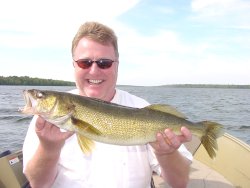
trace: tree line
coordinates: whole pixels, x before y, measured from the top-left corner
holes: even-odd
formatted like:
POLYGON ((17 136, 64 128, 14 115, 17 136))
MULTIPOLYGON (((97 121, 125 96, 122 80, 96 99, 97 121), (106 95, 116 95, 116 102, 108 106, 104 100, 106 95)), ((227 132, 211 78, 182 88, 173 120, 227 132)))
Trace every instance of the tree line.
POLYGON ((168 87, 173 87, 177 88, 175 87, 184 88, 223 88, 238 89, 250 89, 250 85, 238 85, 226 84, 228 85, 222 84, 175 84, 173 85, 168 85, 168 87))
POLYGON ((40 86, 74 86, 75 84, 74 82, 58 80, 48 79, 34 78, 26 76, 7 76, 9 77, 0 76, 0 85, 23 85, 40 86))
MULTIPOLYGON (((22 85, 41 86, 75 86, 75 84, 74 82, 58 80, 47 79, 35 78, 30 77, 26 76, 10 76, 6 77, 0 76, 0 85, 22 85)), ((192 88, 233 88, 238 89, 236 88, 245 89, 250 89, 250 85, 226 85, 208 84, 175 84, 171 85, 163 85, 159 87, 169 87, 192 88)))

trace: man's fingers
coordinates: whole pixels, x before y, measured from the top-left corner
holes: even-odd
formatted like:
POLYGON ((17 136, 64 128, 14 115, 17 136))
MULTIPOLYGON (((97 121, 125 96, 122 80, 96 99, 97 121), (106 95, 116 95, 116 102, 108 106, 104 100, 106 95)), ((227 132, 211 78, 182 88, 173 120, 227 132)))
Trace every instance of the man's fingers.
POLYGON ((38 132, 44 129, 45 123, 46 122, 43 118, 39 117, 38 117, 36 121, 36 131, 38 131, 38 132))
POLYGON ((172 147, 173 148, 178 149, 181 143, 178 137, 179 136, 176 136, 174 132, 169 129, 166 129, 164 132, 166 136, 165 138, 165 142, 169 144, 168 145, 172 147))
POLYGON ((192 135, 190 131, 190 130, 183 126, 182 128, 181 126, 181 135, 179 137, 180 142, 185 143, 183 142, 188 142, 192 140, 192 135))
POLYGON ((64 139, 66 139, 70 137, 75 133, 73 132, 68 131, 63 133, 64 139))

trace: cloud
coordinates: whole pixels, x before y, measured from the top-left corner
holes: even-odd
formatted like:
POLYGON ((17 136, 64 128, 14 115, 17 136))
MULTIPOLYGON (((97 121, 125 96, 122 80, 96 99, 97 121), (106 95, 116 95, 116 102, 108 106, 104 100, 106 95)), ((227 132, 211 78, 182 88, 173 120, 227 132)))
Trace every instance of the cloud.
MULTIPOLYGON (((119 80, 119 83, 124 84, 124 83, 138 85, 154 85, 177 84, 181 84, 185 83, 194 84, 249 84, 249 78, 250 64, 249 59, 242 59, 240 63, 236 58, 232 59, 210 54, 206 54, 201 57, 189 58, 185 59, 185 55, 183 58, 179 58, 166 56, 145 56, 139 59, 145 63, 140 66, 135 66, 128 70, 121 68, 119 80)), ((121 67, 122 67, 122 62, 120 63, 121 67)))
POLYGON ((86 21, 93 20, 111 24, 117 16, 123 14, 138 3, 138 0, 131 0, 118 2, 114 0, 99 1, 97 0, 74 0, 70 1, 62 0, 45 0, 41 1, 25 0, 20 1, 16 0, 9 0, 2 4, 0 10, 0 31, 4 32, 4 38, 1 37, 0 41, 9 46, 20 47, 18 44, 28 47, 43 46, 64 46, 68 45, 80 25, 86 21))
POLYGON ((46 78, 50 78, 74 81, 73 80, 72 74, 67 72, 72 68, 71 61, 70 47, 72 39, 80 25, 86 21, 98 21, 111 26, 116 25, 116 19, 119 15, 123 14, 137 4, 140 1, 136 0, 119 1, 113 0, 102 1, 94 0, 74 0, 70 1, 62 0, 45 0, 41 1, 25 0, 20 1, 16 0, 8 0, 1 4, 0 9, 0 61, 3 62, 1 66, 0 75, 15 75, 20 76, 25 75, 46 78))
POLYGON ((182 35, 172 30, 157 30, 153 36, 146 36, 138 33, 135 29, 120 25, 119 36, 122 38, 119 40, 120 48, 120 65, 118 83, 121 84, 148 85, 162 85, 167 84, 190 83, 196 84, 205 83, 209 84, 214 83, 223 84, 248 84, 248 79, 247 79, 250 69, 250 64, 248 56, 241 56, 240 58, 235 54, 229 54, 226 50, 234 50, 229 47, 229 49, 225 48, 225 43, 215 42, 218 39, 208 38, 194 42, 189 42, 187 43, 182 40, 182 35))
POLYGON ((121 30, 120 32, 121 40, 119 41, 120 47, 120 72, 119 76, 118 83, 123 84, 128 83, 138 85, 159 85, 166 84, 175 83, 181 80, 185 80, 185 76, 190 69, 190 66, 193 62, 186 61, 185 56, 196 51, 196 55, 201 55, 206 48, 206 44, 190 45, 186 44, 181 40, 179 35, 175 32, 170 30, 158 30, 154 36, 146 36, 142 35, 132 28, 119 26, 121 30))
POLYGON ((210 16, 221 14, 225 15, 226 14, 231 13, 235 11, 239 11, 246 10, 249 8, 250 3, 246 1, 242 0, 193 0, 191 3, 191 5, 192 11, 206 14, 210 16))
MULTIPOLYGON (((158 85, 180 83, 245 83, 250 70, 247 40, 249 35, 247 31, 242 32, 242 28, 249 28, 249 15, 245 6, 249 6, 248 1, 230 0, 226 1, 204 0, 193 0, 191 12, 179 13, 175 6, 164 5, 161 10, 158 5, 143 3, 143 12, 153 11, 153 23, 143 22, 138 18, 134 20, 128 20, 121 22, 121 15, 126 16, 129 10, 129 19, 139 13, 136 8, 140 8, 139 0, 134 0, 118 2, 114 0, 102 1, 88 1, 84 0, 62 1, 57 0, 51 1, 46 0, 37 2, 30 0, 17 1, 10 0, 0 7, 0 61, 4 62, 1 66, 0 75, 24 75, 73 81, 73 72, 71 61, 70 46, 72 38, 80 25, 87 20, 99 21, 113 28, 118 37, 120 56, 120 64, 118 84, 147 85, 158 85), (166 21, 162 19, 158 23, 154 18, 165 18, 166 14, 170 17, 166 21), (241 33, 226 28, 240 27, 241 33), (172 19, 181 27, 173 27, 172 19)), ((187 10, 186 6, 181 10, 187 10)))
POLYGON ((250 27, 250 21, 249 23, 250 15, 250 11, 249 13, 250 6, 250 2, 246 0, 193 0, 191 3, 191 7, 193 14, 189 17, 193 20, 203 22, 217 23, 221 23, 221 27, 240 28, 245 29, 249 29, 250 27))

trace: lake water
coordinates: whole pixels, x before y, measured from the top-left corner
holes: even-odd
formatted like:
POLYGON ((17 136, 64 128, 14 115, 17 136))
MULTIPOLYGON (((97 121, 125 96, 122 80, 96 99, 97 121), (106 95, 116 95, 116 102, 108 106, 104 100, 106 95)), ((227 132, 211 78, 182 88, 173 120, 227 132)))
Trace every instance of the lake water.
MULTIPOLYGON (((124 86, 119 86, 119 88, 141 97, 147 100, 151 103, 163 103, 172 105, 185 114, 192 121, 211 120, 223 124, 227 132, 249 144, 250 144, 250 89, 227 89, 195 88, 180 88, 158 87, 146 87, 124 86)), ((41 86, 0 86, 0 152, 7 150, 15 151, 21 149, 31 118, 18 112, 18 107, 23 107, 25 103, 23 98, 22 91, 25 89, 37 88, 35 89, 44 89, 62 91, 67 91, 72 89, 75 87, 41 86)))

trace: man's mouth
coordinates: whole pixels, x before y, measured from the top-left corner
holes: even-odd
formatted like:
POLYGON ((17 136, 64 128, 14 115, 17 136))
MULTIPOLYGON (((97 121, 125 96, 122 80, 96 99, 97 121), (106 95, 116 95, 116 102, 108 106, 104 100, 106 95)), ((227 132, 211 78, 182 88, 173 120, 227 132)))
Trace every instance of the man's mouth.
POLYGON ((88 82, 90 84, 97 84, 97 85, 102 83, 104 80, 99 80, 89 79, 88 82))

